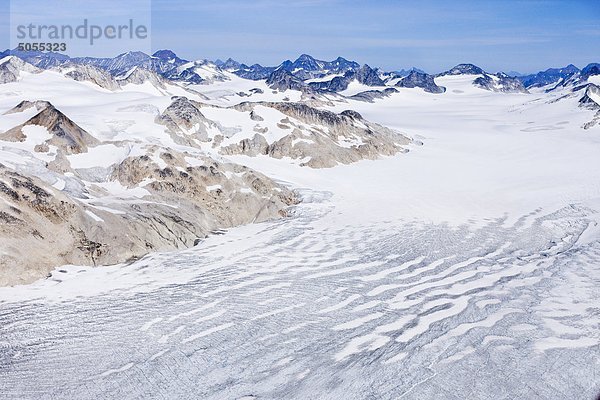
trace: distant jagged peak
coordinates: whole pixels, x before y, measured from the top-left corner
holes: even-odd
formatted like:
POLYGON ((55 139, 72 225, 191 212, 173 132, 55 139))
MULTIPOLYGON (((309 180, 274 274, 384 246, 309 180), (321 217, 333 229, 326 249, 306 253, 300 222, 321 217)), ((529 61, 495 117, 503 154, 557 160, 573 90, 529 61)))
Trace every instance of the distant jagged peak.
POLYGON ((445 88, 437 85, 434 80, 434 76, 425 73, 412 70, 408 75, 400 80, 395 86, 400 87, 409 88, 413 88, 417 87, 421 88, 425 91, 431 93, 443 93, 447 90, 445 88))
POLYGON ((153 57, 163 60, 167 61, 171 60, 180 59, 172 50, 164 49, 163 50, 159 50, 152 54, 153 57))
MULTIPOLYGON (((558 69, 560 73, 575 73, 580 71, 580 69, 574 65, 572 64, 570 64, 566 66, 558 69)), ((548 71, 552 69, 547 70, 548 71)))
POLYGON ((219 81, 226 81, 230 79, 230 77, 226 71, 212 61, 207 59, 198 59, 200 60, 191 61, 183 64, 165 74, 165 77, 172 80, 176 80, 194 84, 207 84, 219 81))
POLYGON ((405 77, 409 75, 413 71, 425 74, 426 73, 424 70, 414 67, 412 67, 408 69, 402 69, 393 71, 389 73, 390 77, 393 78, 405 77))
POLYGON ((439 75, 480 75, 485 74, 485 71, 479 67, 473 64, 467 63, 462 63, 464 64, 459 64, 455 66, 449 70, 442 73, 439 75))
POLYGON ((323 68, 325 62, 323 61, 317 60, 313 57, 307 54, 302 54, 291 64, 292 68, 299 68, 303 69, 307 71, 317 71, 323 68))
POLYGON ((116 56, 115 59, 123 59, 136 60, 134 59, 141 60, 145 60, 150 58, 153 57, 141 51, 127 51, 116 56))
POLYGON ((303 90, 307 89, 307 87, 302 80, 293 75, 291 72, 284 68, 278 68, 269 75, 266 82, 272 89, 277 90, 284 91, 289 89, 294 90, 303 90))
POLYGON ((35 73, 39 73, 42 71, 34 66, 13 55, 10 55, 5 57, 0 60, 0 84, 5 83, 16 82, 21 76, 21 72, 35 73))
POLYGON ((499 73, 494 75, 484 73, 484 74, 473 81, 473 84, 479 88, 495 92, 514 93, 528 93, 527 89, 523 85, 519 79, 509 76, 503 73, 499 73))
POLYGON ((349 64, 356 65, 356 67, 361 67, 359 66, 361 65, 354 61, 351 61, 343 57, 339 56, 336 59, 331 62, 331 63, 336 64, 349 64))
POLYGON ((590 78, 594 76, 600 75, 600 64, 596 63, 590 63, 583 68, 578 72, 569 74, 564 76, 562 80, 558 81, 556 85, 548 91, 556 90, 562 88, 569 88, 572 90, 576 90, 586 84, 596 82, 596 81, 591 82, 590 78))
POLYGON ((371 67, 367 64, 365 64, 355 71, 348 71, 352 73, 352 77, 360 83, 364 84, 368 86, 385 86, 385 84, 381 78, 379 74, 379 70, 371 67))
POLYGON ((543 71, 540 71, 534 74, 525 75, 517 77, 523 84, 527 88, 539 88, 553 84, 556 85, 578 74, 581 70, 572 64, 566 65, 568 66, 557 68, 549 68, 543 71))
POLYGON ((239 69, 233 72, 236 75, 242 78, 253 80, 258 80, 267 79, 272 72, 277 68, 273 67, 265 67, 259 64, 254 64, 248 67, 247 65, 242 64, 239 69))
POLYGON ((78 64, 70 62, 54 68, 53 69, 76 81, 84 81, 91 82, 105 89, 114 91, 119 89, 120 86, 116 79, 108 72, 91 64, 78 64))
POLYGON ((131 84, 138 85, 146 83, 144 82, 149 82, 157 88, 162 89, 166 89, 166 82, 164 78, 163 78, 155 72, 147 69, 135 66, 125 73, 125 74, 118 77, 116 79, 120 86, 131 84))
POLYGON ((580 72, 583 79, 587 79, 591 76, 598 75, 600 75, 600 64, 596 63, 591 63, 587 65, 580 71, 580 72))
POLYGON ((227 70, 237 70, 244 67, 248 67, 230 57, 225 61, 217 62, 221 60, 216 60, 214 63, 219 67, 222 69, 227 70))
POLYGON ((280 64, 275 68, 277 69, 290 69, 293 63, 292 61, 288 59, 289 60, 285 60, 280 64))
POLYGON ((309 62, 313 61, 316 61, 316 59, 310 55, 305 53, 303 53, 294 61, 299 62, 307 61, 309 62))

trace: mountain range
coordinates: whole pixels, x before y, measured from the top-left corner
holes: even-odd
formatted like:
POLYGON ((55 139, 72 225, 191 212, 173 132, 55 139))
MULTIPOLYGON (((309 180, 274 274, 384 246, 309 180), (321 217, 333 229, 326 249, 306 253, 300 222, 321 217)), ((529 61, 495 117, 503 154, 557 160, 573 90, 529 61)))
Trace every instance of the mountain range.
POLYGON ((522 75, 515 73, 490 73, 473 64, 459 64, 449 70, 436 74, 429 74, 416 68, 388 72, 339 57, 331 61, 318 60, 307 54, 303 54, 294 60, 286 60, 276 66, 263 66, 259 64, 247 65, 230 58, 225 61, 219 60, 201 60, 191 61, 180 58, 172 50, 160 50, 151 55, 140 52, 127 52, 112 58, 72 57, 63 54, 48 52, 22 52, 14 50, 6 50, 0 54, 0 58, 13 55, 40 69, 47 69, 70 65, 88 65, 107 72, 116 79, 125 77, 135 68, 150 70, 165 79, 186 84, 202 84, 227 80, 227 72, 251 80, 266 80, 272 88, 279 90, 291 89, 312 92, 341 92, 347 89, 349 84, 354 81, 366 86, 375 87, 385 87, 421 88, 430 93, 441 93, 445 90, 434 83, 434 78, 451 75, 474 75, 474 85, 493 91, 518 92, 545 87, 549 91, 558 85, 573 84, 584 81, 590 76, 598 74, 598 64, 590 64, 581 69, 571 64, 561 68, 552 68, 532 74, 522 75))

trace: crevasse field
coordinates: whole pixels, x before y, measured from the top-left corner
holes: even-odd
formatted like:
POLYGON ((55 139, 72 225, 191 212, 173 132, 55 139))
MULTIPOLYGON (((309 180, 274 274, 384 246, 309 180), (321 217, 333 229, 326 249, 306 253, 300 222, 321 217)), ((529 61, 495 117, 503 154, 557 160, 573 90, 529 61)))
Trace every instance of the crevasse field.
MULTIPOLYGON (((447 76, 435 79, 448 90, 442 95, 407 89, 371 104, 355 101, 327 107, 337 112, 352 108, 367 119, 396 129, 424 143, 409 146, 410 153, 326 169, 310 169, 289 161, 263 157, 229 156, 230 160, 250 166, 298 190, 303 199, 290 218, 233 228, 186 251, 150 255, 132 264, 97 268, 62 266, 49 278, 28 286, 0 289, 0 399, 341 399, 593 399, 600 391, 600 137, 598 128, 580 129, 594 114, 579 107, 576 98, 560 98, 561 93, 499 94, 475 88, 467 76, 447 76)), ((217 105, 233 101, 225 86, 234 94, 245 81, 241 79, 198 88, 217 105)), ((166 106, 170 98, 150 91, 121 93, 124 103, 139 101, 166 106)), ((77 118, 78 100, 53 98, 51 86, 38 93, 77 118)), ((9 92, 0 102, 5 110, 16 103, 9 92)), ((98 100, 98 110, 113 107, 98 100)))

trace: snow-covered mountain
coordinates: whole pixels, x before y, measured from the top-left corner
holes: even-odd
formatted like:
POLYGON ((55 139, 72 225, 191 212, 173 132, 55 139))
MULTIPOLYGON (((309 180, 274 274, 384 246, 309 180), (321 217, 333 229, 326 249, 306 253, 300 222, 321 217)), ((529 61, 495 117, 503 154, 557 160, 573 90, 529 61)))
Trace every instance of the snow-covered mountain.
POLYGON ((472 83, 476 86, 489 91, 508 92, 526 92, 527 90, 519 79, 507 75, 503 73, 498 73, 494 74, 486 72, 479 67, 472 64, 459 64, 447 71, 441 73, 436 76, 471 76, 474 78, 472 83))
MULTIPOLYGON (((157 237, 145 239, 153 250, 188 245, 212 229, 233 225, 256 217, 266 201, 271 205, 261 218, 276 217, 293 201, 294 196, 266 177, 260 177, 264 189, 247 191, 248 182, 233 179, 231 174, 243 167, 225 160, 232 157, 271 158, 310 168, 329 168, 403 153, 421 143, 410 134, 370 121, 354 110, 358 104, 392 104, 406 98, 442 98, 460 103, 460 93, 495 93, 499 96, 527 96, 522 80, 501 73, 491 74, 472 64, 461 64, 443 73, 432 75, 414 70, 403 76, 385 72, 341 58, 328 62, 304 55, 275 67, 265 79, 245 79, 240 71, 253 69, 231 59, 224 62, 188 61, 167 50, 161 50, 150 56, 140 52, 125 53, 113 58, 66 58, 62 56, 31 54, 27 58, 46 68, 39 68, 15 56, 6 56, 0 62, 1 90, 7 93, 0 104, 6 112, 0 119, 1 163, 24 179, 30 179, 49 196, 58 190, 77 209, 89 217, 76 224, 87 240, 112 246, 115 250, 87 257, 88 262, 105 263, 143 254, 148 250, 125 250, 104 236, 96 236, 86 225, 108 208, 117 210, 116 215, 145 198, 160 213, 169 211, 159 206, 178 193, 193 193, 184 207, 206 207, 214 198, 213 188, 204 190, 212 196, 200 195, 186 185, 203 181, 206 188, 219 186, 219 196, 226 196, 232 207, 202 214, 211 224, 194 219, 201 230, 184 228, 189 218, 173 224, 189 231, 184 240, 175 241, 157 225, 157 237), (238 202, 252 203, 249 213, 239 214, 238 202), (107 199, 119 198, 119 206, 104 206, 107 199), (209 172, 222 178, 209 179, 202 175, 209 172), (246 194, 244 198, 235 197, 237 192, 246 194), (14 163, 15 154, 23 160, 14 163)), ((579 125, 585 129, 594 128, 600 119, 598 91, 599 65, 591 64, 580 71, 568 68, 539 75, 539 80, 564 74, 548 93, 545 104, 576 102, 580 109, 594 113, 579 125)), ((58 262, 84 262, 86 252, 39 260, 42 270, 58 262)), ((135 226, 144 227, 148 222, 137 211, 135 226)), ((143 238, 133 235, 129 246, 137 246, 143 238)), ((120 217, 109 217, 116 226, 121 226, 120 217)), ((14 219, 19 217, 8 209, 4 213, 14 219)), ((5 187, 15 190, 7 179, 5 187)))
POLYGON ((394 86, 400 87, 409 88, 421 87, 424 91, 431 93, 443 93, 445 90, 445 88, 441 87, 436 84, 434 80, 434 76, 424 73, 412 70, 407 76, 401 78, 394 86))
MULTIPOLYGON (((303 54, 293 61, 287 60, 276 66, 248 65, 230 58, 225 61, 217 60, 213 62, 206 60, 189 61, 181 58, 169 50, 160 50, 151 55, 140 52, 130 52, 121 54, 113 58, 70 57, 56 53, 5 51, 0 56, 13 55, 40 69, 47 69, 78 65, 85 65, 103 70, 115 77, 122 77, 136 68, 151 71, 165 79, 188 85, 209 84, 218 81, 226 81, 235 76, 250 80, 261 81, 266 80, 269 86, 277 90, 301 90, 307 92, 345 92, 352 83, 365 86, 365 91, 382 91, 389 87, 412 88, 420 88, 431 93, 442 93, 443 88, 435 82, 436 77, 465 75, 473 75, 473 85, 486 90, 505 92, 523 92, 530 88, 545 88, 550 90, 558 85, 562 87, 582 84, 588 77, 596 74, 593 63, 580 70, 571 64, 563 68, 551 68, 534 74, 515 76, 511 74, 487 72, 474 64, 460 64, 442 73, 431 75, 415 68, 388 72, 339 57, 331 61, 319 60, 307 54, 303 54)), ((366 94, 365 98, 372 97, 366 94)))
POLYGON ((39 69, 25 62, 19 58, 11 55, 3 57, 0 61, 0 84, 5 83, 14 82, 18 80, 25 74, 33 73, 37 73, 41 72, 39 69))
POLYGON ((543 87, 551 84, 555 84, 562 80, 563 80, 580 71, 576 66, 569 64, 568 66, 561 68, 551 68, 534 74, 519 76, 517 77, 523 84, 526 88, 539 87, 543 87))
MULTIPOLYGON (((11 227, 0 232, 3 242, 11 250, 0 261, 0 271, 10 265, 22 272, 2 277, 4 283, 15 283, 45 274, 53 266, 67 263, 94 264, 115 263, 153 251, 189 247, 212 231, 249 222, 281 217, 296 200, 292 192, 264 175, 224 158, 235 155, 273 157, 311 168, 324 168, 405 152, 413 140, 399 132, 366 120, 350 110, 339 113, 318 109, 306 103, 280 102, 277 97, 225 106, 212 103, 210 98, 195 89, 211 91, 213 86, 236 84, 230 80, 246 81, 208 62, 188 62, 177 67, 177 72, 190 71, 202 75, 202 83, 197 85, 171 80, 147 67, 147 58, 137 54, 131 56, 142 61, 140 66, 129 67, 128 56, 99 64, 71 61, 43 71, 13 56, 6 57, 0 65, 5 70, 0 107, 4 113, 0 118, 0 162, 4 169, 1 214, 11 227), (64 238, 61 246, 48 239, 52 236, 64 238), (127 232, 126 240, 114 236, 114 231, 127 232), (39 250, 25 253, 20 250, 32 246, 39 250)), ((238 98, 268 96, 265 81, 263 89, 253 88, 238 98)), ((170 54, 161 52, 160 57, 181 64, 170 54)))

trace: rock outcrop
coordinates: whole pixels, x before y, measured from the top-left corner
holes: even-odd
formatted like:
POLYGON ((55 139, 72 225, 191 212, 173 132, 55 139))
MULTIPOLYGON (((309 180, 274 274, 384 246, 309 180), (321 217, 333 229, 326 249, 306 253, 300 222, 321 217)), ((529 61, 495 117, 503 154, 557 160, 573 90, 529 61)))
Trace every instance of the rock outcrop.
POLYGON ((424 73, 419 72, 412 70, 407 76, 403 78, 395 85, 396 87, 413 88, 418 87, 424 89, 424 91, 431 93, 443 93, 446 89, 437 85, 434 80, 434 76, 424 73))
POLYGON ((138 67, 134 67, 124 75, 117 78, 119 85, 123 86, 129 84, 139 85, 148 82, 152 84, 155 88, 160 89, 166 89, 166 83, 164 78, 154 72, 150 70, 138 67))
POLYGON ((238 165, 217 163, 207 160, 207 165, 183 168, 184 160, 181 155, 165 151, 162 158, 174 161, 162 170, 145 156, 127 159, 114 169, 112 178, 124 185, 133 187, 145 181, 147 194, 142 202, 120 201, 105 208, 101 200, 84 202, 56 189, 37 178, 20 174, 0 164, 0 247, 0 286, 27 283, 44 276, 55 267, 63 264, 92 265, 114 264, 141 257, 149 252, 181 249, 192 246, 205 237, 213 230, 285 216, 287 207, 296 202, 294 195, 286 189, 275 184, 265 176, 238 165))
POLYGON ((243 103, 235 108, 239 110, 251 111, 257 106, 269 107, 279 111, 286 116, 280 123, 281 128, 288 129, 290 133, 270 144, 261 133, 256 133, 252 139, 245 139, 235 144, 226 146, 221 149, 221 154, 243 154, 252 156, 261 154, 276 158, 288 157, 300 161, 300 165, 316 168, 327 168, 342 164, 348 164, 364 159, 376 159, 380 157, 408 151, 403 147, 411 143, 411 139, 393 130, 365 120, 356 111, 348 110, 339 114, 329 111, 317 109, 301 103, 284 103, 243 103))
POLYGON ((296 77, 290 72, 283 68, 279 68, 271 73, 267 80, 267 84, 273 89, 283 91, 290 89, 293 90, 305 90, 307 87, 302 80, 296 77))
POLYGON ((472 64, 459 64, 449 70, 439 74, 439 76, 450 75, 478 75, 485 74, 484 70, 472 64))
POLYGON ((477 78, 473 81, 474 85, 486 90, 497 92, 512 93, 527 93, 527 89, 523 85, 521 81, 516 78, 512 78, 505 74, 499 73, 500 74, 493 75, 485 74, 477 78))
POLYGON ((205 142, 209 140, 209 131, 218 129, 216 125, 213 121, 208 120, 201 112, 198 104, 185 97, 173 97, 173 101, 163 113, 156 117, 155 122, 166 126, 169 132, 176 143, 195 146, 199 143, 194 141, 205 142))
POLYGON ((4 113, 5 115, 10 114, 19 113, 35 107, 38 112, 52 105, 49 102, 41 100, 34 101, 30 101, 24 100, 16 106, 9 110, 4 113))
POLYGON ((77 81, 84 81, 93 83, 103 88, 114 91, 120 88, 119 84, 112 75, 105 71, 96 67, 89 65, 83 65, 70 63, 56 69, 66 76, 77 81))
POLYGON ((66 154, 73 154, 86 152, 89 146, 99 145, 99 141, 67 117, 60 111, 48 102, 22 103, 8 112, 12 112, 17 108, 29 108, 32 106, 41 106, 46 105, 39 113, 24 123, 16 127, 11 129, 0 135, 0 140, 11 141, 23 141, 28 137, 23 128, 30 126, 40 126, 45 128, 51 137, 44 142, 47 145, 51 145, 55 146, 66 154))
POLYGON ((584 95, 580 98, 579 103, 583 106, 594 109, 600 110, 600 87, 596 85, 589 83, 585 88, 584 95))
POLYGON ((0 84, 15 82, 18 80, 23 72, 32 73, 37 73, 41 72, 41 70, 15 56, 8 56, 0 60, 0 84))
POLYGON ((350 99, 372 103, 374 100, 388 97, 399 91, 394 88, 387 88, 382 90, 372 90, 361 92, 357 94, 348 97, 350 99))

